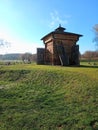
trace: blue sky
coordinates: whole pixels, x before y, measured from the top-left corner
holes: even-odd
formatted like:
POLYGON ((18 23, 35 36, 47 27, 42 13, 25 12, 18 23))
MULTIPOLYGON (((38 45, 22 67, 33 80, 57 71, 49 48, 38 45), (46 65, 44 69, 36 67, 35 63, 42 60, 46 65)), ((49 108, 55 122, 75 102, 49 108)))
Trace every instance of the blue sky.
POLYGON ((98 0, 0 0, 0 39, 3 39, 11 43, 10 45, 4 47, 0 47, 0 54, 9 53, 23 53, 25 52, 36 53, 36 48, 39 47, 44 47, 43 42, 40 40, 43 36, 52 31, 59 26, 59 24, 67 29, 66 31, 76 33, 82 34, 84 36, 80 38, 80 39, 77 44, 79 44, 80 48, 80 52, 83 53, 87 50, 95 50, 95 43, 93 42, 94 34, 93 29, 92 29, 95 24, 98 24, 98 15, 97 17, 98 9, 98 0))

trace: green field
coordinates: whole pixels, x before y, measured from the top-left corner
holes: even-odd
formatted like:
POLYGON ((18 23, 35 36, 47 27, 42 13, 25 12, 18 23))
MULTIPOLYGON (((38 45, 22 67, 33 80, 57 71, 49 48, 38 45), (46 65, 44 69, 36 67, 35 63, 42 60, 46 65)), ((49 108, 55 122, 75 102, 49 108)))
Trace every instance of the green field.
POLYGON ((81 67, 70 67, 52 66, 38 65, 28 64, 4 65, 0 65, 0 130, 98 130, 98 66, 93 66, 89 65, 82 63, 81 67))

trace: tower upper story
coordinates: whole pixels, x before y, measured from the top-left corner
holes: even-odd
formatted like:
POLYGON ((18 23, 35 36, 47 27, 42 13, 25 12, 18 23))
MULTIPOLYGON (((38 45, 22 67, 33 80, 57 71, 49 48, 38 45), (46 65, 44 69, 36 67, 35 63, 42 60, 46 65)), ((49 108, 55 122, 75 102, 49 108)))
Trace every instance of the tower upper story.
POLYGON ((83 36, 80 34, 73 33, 71 32, 67 32, 65 31, 66 29, 60 26, 62 25, 59 25, 59 27, 55 29, 55 30, 44 36, 41 40, 43 40, 44 44, 54 40, 59 40, 63 41, 61 40, 65 41, 64 40, 68 42, 69 41, 73 40, 75 44, 79 39, 79 37, 83 36))

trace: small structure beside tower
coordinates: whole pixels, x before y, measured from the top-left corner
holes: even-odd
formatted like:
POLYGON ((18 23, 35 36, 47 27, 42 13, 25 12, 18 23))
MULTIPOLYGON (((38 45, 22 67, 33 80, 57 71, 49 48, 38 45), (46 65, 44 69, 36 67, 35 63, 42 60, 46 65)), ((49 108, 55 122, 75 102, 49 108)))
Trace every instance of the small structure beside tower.
POLYGON ((43 40, 43 42, 45 46, 45 48, 37 48, 37 64, 54 65, 60 65, 65 66, 74 65, 78 65, 80 64, 79 57, 79 45, 76 44, 79 39, 82 35, 69 32, 63 31, 66 29, 62 27, 61 26, 60 24, 59 27, 52 32, 51 32, 43 37, 41 40, 43 40))

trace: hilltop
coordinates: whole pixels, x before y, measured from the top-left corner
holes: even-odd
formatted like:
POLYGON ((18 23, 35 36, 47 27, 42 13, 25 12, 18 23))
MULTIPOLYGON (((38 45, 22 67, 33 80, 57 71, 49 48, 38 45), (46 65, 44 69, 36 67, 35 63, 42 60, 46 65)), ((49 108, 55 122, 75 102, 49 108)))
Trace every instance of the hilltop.
POLYGON ((95 67, 71 67, 49 66, 44 66, 28 64, 19 64, 17 65, 1 66, 0 69, 0 125, 0 130, 6 130, 4 129, 13 130, 97 130, 98 128, 98 70, 97 66, 95 67))

